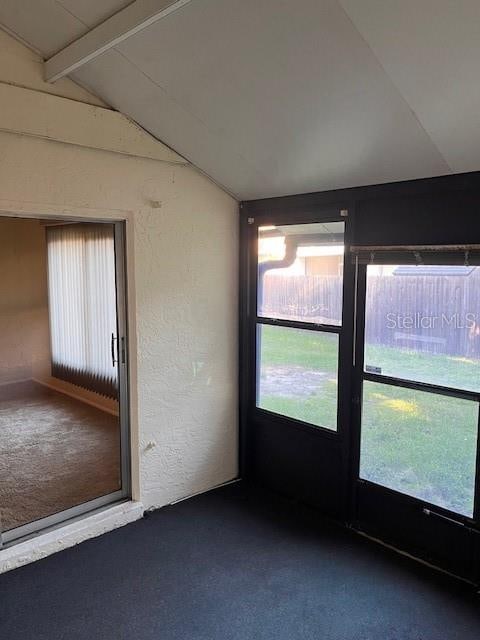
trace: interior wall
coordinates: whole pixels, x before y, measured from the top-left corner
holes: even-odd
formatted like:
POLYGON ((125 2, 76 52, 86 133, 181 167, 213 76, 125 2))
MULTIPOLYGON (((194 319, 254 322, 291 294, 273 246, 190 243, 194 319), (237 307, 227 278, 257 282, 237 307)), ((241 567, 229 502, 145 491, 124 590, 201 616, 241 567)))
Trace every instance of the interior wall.
POLYGON ((50 350, 47 281, 45 229, 35 220, 25 220, 0 218, 0 384, 48 376, 50 369, 50 350))
MULTIPOLYGON (((237 297, 238 203, 184 160, 163 161, 137 155, 94 149, 91 140, 84 146, 50 140, 47 133, 60 124, 68 133, 70 104, 75 105, 76 137, 81 129, 79 102, 50 97, 41 113, 32 108, 28 133, 14 132, 3 125, 0 111, 0 210, 28 215, 63 216, 126 220, 130 344, 130 382, 134 497, 142 500, 146 508, 160 506, 232 479, 237 476, 237 297), (41 119, 42 136, 32 132, 41 119)), ((29 75, 23 71, 14 84, 27 87, 29 96, 42 90, 29 81, 29 75)), ((3 37, 2 46, 12 57, 20 44, 3 37)), ((84 106, 105 118, 119 115, 102 107, 84 106)), ((124 140, 134 125, 125 117, 119 136, 124 140)), ((12 87, 11 100, 20 100, 18 87, 12 87)), ((152 138, 143 132, 145 146, 152 147, 152 138)), ((0 76, 0 85, 7 87, 12 79, 0 76)), ((158 147, 171 157, 172 153, 158 142, 158 147)), ((18 108, 25 109, 24 98, 18 108)))

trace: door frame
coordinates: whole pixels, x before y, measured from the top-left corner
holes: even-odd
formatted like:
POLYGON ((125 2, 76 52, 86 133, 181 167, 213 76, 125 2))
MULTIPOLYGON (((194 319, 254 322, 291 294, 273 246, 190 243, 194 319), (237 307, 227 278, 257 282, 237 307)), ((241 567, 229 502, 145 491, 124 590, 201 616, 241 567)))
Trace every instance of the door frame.
POLYGON ((130 369, 129 360, 128 292, 127 269, 126 220, 75 215, 22 213, 0 211, 0 217, 5 218, 33 219, 63 221, 67 223, 78 223, 109 224, 114 228, 117 321, 117 349, 119 401, 120 451, 121 488, 116 491, 34 521, 4 532, 0 528, 0 549, 13 545, 57 527, 112 505, 132 499, 131 428, 131 410, 129 376, 130 369))
MULTIPOLYGON (((242 477, 266 484, 288 495, 301 495, 303 500, 346 522, 349 490, 348 455, 350 432, 351 365, 353 337, 353 296, 354 288, 353 267, 350 259, 350 246, 353 240, 354 204, 350 199, 335 198, 327 203, 310 207, 282 207, 278 210, 268 207, 250 216, 241 218, 240 342, 240 468, 242 477), (344 247, 342 305, 342 324, 333 332, 339 335, 337 429, 331 430, 256 407, 257 373, 257 345, 256 334, 257 322, 268 324, 263 318, 257 318, 257 249, 258 227, 271 225, 308 224, 324 222, 344 222, 344 247), (273 468, 279 458, 285 460, 285 479, 277 474, 264 478, 259 464, 254 463, 260 456, 269 458, 269 467, 273 468), (275 444, 266 442, 264 434, 275 431, 275 444), (316 455, 324 456, 320 464, 316 455), (289 487, 289 478, 296 479, 289 487)), ((312 325, 293 322, 291 326, 312 329, 312 325)), ((289 322, 274 322, 275 327, 289 322)))

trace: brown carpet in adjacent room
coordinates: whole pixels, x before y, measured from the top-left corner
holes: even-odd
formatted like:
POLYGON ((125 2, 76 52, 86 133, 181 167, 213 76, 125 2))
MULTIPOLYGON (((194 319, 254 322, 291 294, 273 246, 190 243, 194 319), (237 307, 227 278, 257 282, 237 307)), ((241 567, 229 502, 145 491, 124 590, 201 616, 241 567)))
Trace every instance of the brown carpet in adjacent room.
POLYGON ((0 526, 6 531, 120 489, 120 431, 117 417, 66 395, 34 383, 29 382, 17 385, 9 385, 0 394, 0 526))

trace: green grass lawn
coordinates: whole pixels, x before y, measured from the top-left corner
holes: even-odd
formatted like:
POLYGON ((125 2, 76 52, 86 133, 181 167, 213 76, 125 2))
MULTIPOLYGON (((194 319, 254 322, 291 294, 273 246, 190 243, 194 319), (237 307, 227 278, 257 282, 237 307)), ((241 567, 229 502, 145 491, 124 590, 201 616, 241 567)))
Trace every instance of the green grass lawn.
POLYGON ((480 388, 480 359, 456 357, 417 352, 405 349, 399 349, 367 344, 365 350, 365 365, 380 366, 384 375, 460 389, 479 392, 480 388))
MULTIPOLYGON (((386 385, 368 382, 364 386, 361 461, 361 477, 467 515, 472 514, 478 411, 476 402, 386 385)), ((316 425, 332 429, 336 427, 337 382, 336 378, 338 345, 336 335, 263 325, 262 329, 261 352, 262 365, 260 407, 316 425), (317 382, 308 387, 312 379, 317 382)), ((480 377, 480 365, 478 361, 454 358, 441 355, 424 354, 378 346, 367 348, 366 363, 381 367, 384 374, 408 378, 415 376, 418 380, 474 390, 480 377)))
POLYGON ((264 325, 262 329, 261 354, 262 368, 280 369, 285 368, 296 370, 300 368, 327 373, 321 382, 321 392, 308 394, 303 394, 301 388, 302 380, 291 386, 287 395, 279 393, 270 395, 262 394, 260 406, 265 409, 319 426, 336 430, 337 400, 337 375, 338 341, 337 335, 283 328, 264 325))

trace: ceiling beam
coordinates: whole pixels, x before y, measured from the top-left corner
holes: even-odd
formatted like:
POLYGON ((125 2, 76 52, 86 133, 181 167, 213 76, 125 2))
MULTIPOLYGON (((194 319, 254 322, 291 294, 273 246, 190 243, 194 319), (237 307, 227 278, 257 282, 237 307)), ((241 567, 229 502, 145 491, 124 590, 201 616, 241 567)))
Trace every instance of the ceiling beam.
POLYGON ((57 53, 45 62, 45 79, 49 82, 53 82, 69 74, 114 47, 128 38, 184 6, 193 0, 137 0, 101 23, 57 53))

